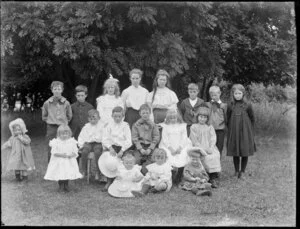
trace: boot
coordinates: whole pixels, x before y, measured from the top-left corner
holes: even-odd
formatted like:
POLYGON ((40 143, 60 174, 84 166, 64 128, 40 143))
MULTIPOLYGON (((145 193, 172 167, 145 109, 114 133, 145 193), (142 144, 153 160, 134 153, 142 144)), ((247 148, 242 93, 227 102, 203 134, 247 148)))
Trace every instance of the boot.
POLYGON ((21 175, 19 170, 16 170, 15 172, 15 176, 17 181, 22 181, 21 175))
POLYGON ((28 180, 28 178, 27 171, 22 171, 21 173, 21 177, 22 181, 23 181, 27 182, 28 180))
POLYGON ((64 183, 64 190, 65 192, 69 192, 70 191, 69 188, 68 184, 68 180, 65 180, 64 183))
POLYGON ((107 178, 107 182, 103 189, 100 191, 105 192, 106 192, 111 184, 112 184, 113 180, 113 178, 107 178))
POLYGON ((63 191, 63 187, 64 189, 63 185, 63 181, 61 180, 58 181, 59 187, 58 191, 60 192, 63 191))
POLYGON ((212 192, 209 190, 199 190, 196 194, 196 196, 207 196, 205 195, 210 196, 212 195, 212 192))
POLYGON ((142 197, 148 193, 151 186, 147 184, 144 184, 142 187, 141 191, 131 191, 132 194, 136 197, 142 197))

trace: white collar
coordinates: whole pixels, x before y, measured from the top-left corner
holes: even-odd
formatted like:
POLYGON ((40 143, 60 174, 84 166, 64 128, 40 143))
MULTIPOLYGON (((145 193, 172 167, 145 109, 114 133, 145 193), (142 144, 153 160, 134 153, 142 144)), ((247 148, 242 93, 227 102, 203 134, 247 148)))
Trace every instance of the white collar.
POLYGON ((211 102, 216 102, 220 104, 223 102, 219 99, 218 101, 211 100, 211 102))

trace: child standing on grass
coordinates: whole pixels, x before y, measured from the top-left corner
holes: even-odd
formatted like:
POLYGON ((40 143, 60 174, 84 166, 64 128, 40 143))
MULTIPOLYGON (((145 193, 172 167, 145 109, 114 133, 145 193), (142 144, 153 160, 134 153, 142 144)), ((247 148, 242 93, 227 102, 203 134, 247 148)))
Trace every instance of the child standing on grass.
POLYGON ((140 114, 141 118, 133 125, 132 130, 132 140, 134 144, 136 149, 134 152, 137 164, 142 165, 142 173, 145 174, 147 173, 146 165, 153 163, 152 158, 152 153, 158 143, 160 139, 160 135, 158 127, 154 122, 150 120, 151 109, 148 104, 143 104, 140 108, 140 114))
POLYGON ((172 169, 171 165, 167 162, 167 154, 165 150, 164 149, 156 148, 154 151, 152 156, 153 158, 154 163, 147 165, 147 169, 148 171, 142 183, 142 189, 140 190, 134 190, 130 192, 134 195, 134 196, 139 197, 146 195, 149 191, 152 192, 156 193, 161 192, 166 192, 170 191, 172 184, 172 175, 171 171, 172 169))
POLYGON ((210 178, 209 182, 212 184, 212 188, 217 188, 219 184, 218 183, 219 174, 221 171, 220 154, 216 145, 216 134, 214 129, 212 125, 208 124, 209 112, 209 108, 205 107, 200 107, 198 110, 198 116, 197 114, 198 123, 191 126, 190 138, 192 142, 193 146, 202 148, 205 154, 202 160, 202 162, 210 178))
POLYGON ((101 117, 102 122, 106 124, 111 121, 112 121, 112 111, 114 107, 119 106, 123 108, 124 108, 123 100, 120 96, 120 91, 118 83, 118 82, 119 81, 111 76, 105 82, 103 87, 104 89, 103 95, 98 97, 96 100, 97 104, 97 110, 98 110, 101 117))
POLYGON ((77 141, 73 138, 71 130, 68 125, 63 124, 58 127, 57 132, 57 138, 51 140, 49 144, 51 148, 51 157, 44 179, 49 180, 58 181, 59 187, 59 191, 69 192, 68 181, 77 179, 82 178, 82 174, 79 172, 79 168, 76 159, 78 155, 77 141))
POLYGON ((184 168, 183 176, 183 180, 179 187, 183 189, 183 190, 187 190, 192 192, 193 193, 198 196, 202 196, 206 195, 210 196, 212 195, 211 190, 211 185, 212 184, 208 183, 209 177, 204 168, 201 162, 200 158, 202 155, 201 151, 203 150, 198 147, 193 147, 189 149, 188 154, 190 158, 189 162, 184 168))
POLYGON ((248 160, 248 156, 252 156, 256 150, 256 146, 254 140, 254 114, 253 109, 251 103, 247 102, 245 95, 246 91, 242 84, 234 84, 231 91, 231 96, 232 100, 228 107, 227 112, 227 123, 228 127, 227 146, 227 156, 233 156, 233 160, 235 169, 235 174, 238 178, 242 178, 246 168, 248 160), (240 168, 240 156, 241 158, 241 171, 240 168))
MULTIPOLYGON (((53 81, 51 84, 51 90, 53 94, 49 99, 44 102, 42 109, 42 120, 46 122, 47 123, 46 138, 47 144, 49 145, 50 140, 51 140, 56 137, 57 130, 59 125, 63 124, 67 125, 72 118, 72 111, 70 103, 66 100, 66 98, 62 96, 63 88, 64 90, 64 85, 62 82, 58 81, 53 81)), ((51 149, 48 145, 48 162, 49 162, 51 154, 51 149)))
POLYGON ((95 180, 99 180, 100 176, 100 171, 98 167, 98 160, 101 155, 103 149, 102 147, 102 143, 104 127, 104 123, 100 120, 100 116, 98 111, 94 109, 92 109, 88 111, 88 118, 89 122, 83 127, 79 135, 78 140, 78 145, 80 148, 82 160, 82 170, 84 175, 88 174, 87 173, 87 163, 88 155, 90 152, 94 152, 95 157, 95 161, 97 170, 95 176, 95 180))
POLYGON ((187 133, 186 123, 183 123, 182 119, 178 111, 174 109, 167 110, 165 121, 162 125, 162 137, 160 142, 159 147, 165 150, 167 154, 168 161, 173 168, 173 182, 176 186, 180 182, 182 175, 184 166, 187 164, 188 160, 187 152, 188 148, 192 147, 192 141, 188 138, 187 133))
POLYGON ((115 179, 113 183, 109 186, 108 191, 109 194, 115 197, 134 197, 134 195, 130 192, 133 190, 140 190, 141 188, 141 183, 144 177, 140 170, 141 170, 141 166, 137 165, 135 159, 133 150, 128 150, 122 158, 122 162, 118 168, 117 174, 115 179))
MULTIPOLYGON (((106 152, 103 152, 102 157, 99 158, 99 160, 106 160, 106 158, 111 161, 111 157, 119 159, 123 156, 124 152, 132 146, 131 132, 129 126, 128 122, 123 121, 124 115, 124 111, 122 107, 118 106, 112 109, 112 115, 113 121, 109 122, 104 129, 103 138, 103 146, 106 152)), ((108 177, 107 182, 103 190, 103 191, 107 191, 108 188, 112 182, 115 176, 110 176, 112 177, 108 177)), ((101 172, 106 176, 105 171, 103 172, 99 166, 101 172)))
POLYGON ((149 93, 147 98, 147 102, 150 106, 152 109, 154 120, 155 123, 158 124, 164 122, 166 115, 168 109, 177 109, 177 105, 178 101, 179 101, 175 92, 170 89, 170 76, 166 70, 160 69, 157 73, 153 83, 153 91, 149 93))
POLYGON ((223 147, 224 143, 225 131, 225 124, 227 108, 227 104, 222 102, 220 99, 221 93, 221 89, 217 86, 212 86, 209 88, 209 92, 211 100, 205 104, 210 108, 209 123, 214 127, 216 134, 217 139, 216 144, 217 147, 220 153, 221 156, 222 154, 223 147))
POLYGON ((28 176, 27 171, 34 170, 35 166, 30 145, 31 140, 29 136, 26 134, 27 130, 24 122, 20 117, 9 123, 9 128, 12 135, 7 142, 3 143, 2 150, 6 148, 12 148, 9 156, 8 163, 6 169, 9 170, 14 170, 17 181, 28 180, 28 176))
POLYGON ((198 108, 204 104, 204 101, 198 97, 199 89, 198 85, 194 83, 190 83, 188 86, 188 90, 189 98, 184 99, 181 103, 179 109, 181 113, 183 119, 187 124, 187 131, 188 137, 190 134, 190 129, 191 125, 198 122, 197 118, 197 112, 198 108))
POLYGON ((140 85, 142 77, 143 72, 139 69, 132 69, 129 74, 130 76, 131 83, 132 85, 127 88, 123 91, 121 96, 124 102, 125 107, 125 117, 124 121, 128 122, 128 123, 131 129, 133 125, 140 117, 139 110, 141 105, 145 103, 146 103, 146 99, 149 93, 147 89, 146 89, 140 85))

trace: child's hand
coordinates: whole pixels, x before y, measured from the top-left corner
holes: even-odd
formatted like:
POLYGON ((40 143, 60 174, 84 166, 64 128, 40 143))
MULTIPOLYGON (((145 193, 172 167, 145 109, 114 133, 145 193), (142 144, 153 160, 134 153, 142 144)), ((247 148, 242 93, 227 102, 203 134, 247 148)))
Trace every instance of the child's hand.
POLYGON ((135 182, 139 182, 144 178, 141 176, 140 176, 133 178, 133 180, 131 181, 135 182))
POLYGON ((117 155, 120 159, 122 157, 124 152, 122 151, 124 150, 120 150, 118 154, 117 155))
POLYGON ((212 148, 208 147, 206 150, 207 155, 208 154, 212 154, 213 152, 212 148))
POLYGON ((150 155, 151 151, 151 149, 147 148, 149 149, 145 150, 145 155, 150 155))
POLYGON ((171 151, 171 155, 175 155, 176 153, 176 152, 171 146, 167 148, 171 151))
POLYGON ((146 155, 146 150, 142 148, 140 151, 142 155, 146 155))
POLYGON ((115 151, 111 146, 109 150, 111 155, 112 156, 116 156, 116 152, 115 151))

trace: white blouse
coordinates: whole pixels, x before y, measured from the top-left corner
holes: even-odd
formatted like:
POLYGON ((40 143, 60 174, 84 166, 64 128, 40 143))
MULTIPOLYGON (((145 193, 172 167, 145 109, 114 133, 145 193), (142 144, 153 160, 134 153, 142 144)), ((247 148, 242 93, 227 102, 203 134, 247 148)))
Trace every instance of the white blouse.
POLYGON ((90 123, 86 123, 84 127, 82 129, 78 137, 78 144, 80 148, 84 145, 84 143, 94 142, 101 143, 102 141, 103 134, 105 122, 104 124, 102 120, 99 120, 97 124, 95 125, 91 125, 90 123))
POLYGON ((177 109, 177 104, 179 100, 178 100, 177 96, 174 91, 170 90, 168 87, 160 88, 158 86, 153 103, 152 102, 153 93, 154 93, 153 91, 149 93, 147 97, 147 101, 148 103, 152 103, 152 106, 154 108, 156 108, 156 105, 160 105, 164 106, 168 109, 177 109))
POLYGON ((141 105, 147 102, 146 101, 149 91, 143 87, 139 86, 136 88, 135 86, 131 85, 123 91, 121 96, 126 107, 131 107, 136 110, 139 110, 141 105))
POLYGON ((132 141, 130 128, 128 123, 123 121, 120 123, 115 123, 114 121, 110 121, 104 130, 102 143, 106 148, 110 148, 113 145, 121 146, 123 151, 127 150, 132 144, 132 141))
POLYGON ((117 97, 117 99, 115 95, 111 95, 107 94, 106 95, 98 97, 96 100, 97 104, 97 110, 99 111, 101 120, 105 123, 107 123, 112 120, 112 112, 113 108, 117 106, 122 106, 120 107, 124 108, 124 104, 122 99, 121 97, 117 97))

